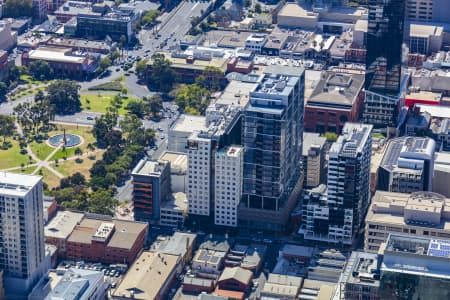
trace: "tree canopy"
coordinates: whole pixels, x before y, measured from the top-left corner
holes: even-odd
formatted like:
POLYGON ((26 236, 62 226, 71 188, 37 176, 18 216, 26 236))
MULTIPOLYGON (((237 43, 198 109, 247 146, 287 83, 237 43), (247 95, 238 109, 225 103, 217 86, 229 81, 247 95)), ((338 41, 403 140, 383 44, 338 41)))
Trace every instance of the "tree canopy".
POLYGON ((160 13, 160 11, 158 10, 150 10, 142 17, 141 22, 143 25, 147 25, 153 23, 159 17, 160 13))
POLYGON ((203 87, 198 84, 181 84, 175 91, 175 100, 178 106, 184 111, 189 114, 193 114, 197 115, 204 111, 209 104, 210 95, 210 91, 203 87))
POLYGON ((48 62, 42 60, 38 60, 30 63, 28 66, 29 73, 34 79, 39 80, 48 80, 52 78, 53 78, 54 72, 48 62))
POLYGON ((51 105, 53 105, 57 114, 72 114, 81 110, 81 102, 79 96, 78 91, 80 87, 75 81, 65 80, 57 80, 49 85, 47 89, 47 98, 51 105))
POLYGON ((171 62, 167 59, 165 57, 162 53, 156 53, 152 55, 151 73, 150 78, 150 85, 152 88, 161 92, 169 92, 172 88, 173 84, 175 81, 175 72, 171 68, 171 62))

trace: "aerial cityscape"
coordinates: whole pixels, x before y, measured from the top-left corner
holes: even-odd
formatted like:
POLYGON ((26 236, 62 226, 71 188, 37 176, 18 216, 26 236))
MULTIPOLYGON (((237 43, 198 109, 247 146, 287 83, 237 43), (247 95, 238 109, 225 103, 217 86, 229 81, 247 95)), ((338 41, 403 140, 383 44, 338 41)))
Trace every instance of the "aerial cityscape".
POLYGON ((0 300, 353 300, 450 300, 450 0, 0 0, 0 300))

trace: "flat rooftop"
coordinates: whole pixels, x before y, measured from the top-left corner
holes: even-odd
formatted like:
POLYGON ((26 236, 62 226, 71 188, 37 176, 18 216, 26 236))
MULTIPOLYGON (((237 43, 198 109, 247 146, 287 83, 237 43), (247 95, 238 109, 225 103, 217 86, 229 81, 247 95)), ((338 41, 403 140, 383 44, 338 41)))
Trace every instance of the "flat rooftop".
POLYGON ((372 286, 378 287, 380 284, 379 280, 375 279, 374 275, 379 274, 377 267, 377 254, 355 251, 353 251, 347 262, 346 266, 343 273, 342 280, 343 283, 359 284, 363 285, 372 286))
POLYGON ((32 50, 28 53, 28 58, 35 60, 40 60, 56 62, 81 64, 85 62, 86 56, 77 56, 72 54, 72 48, 44 47, 39 47, 38 49, 32 50))
POLYGON ((23 196, 27 194, 32 188, 42 180, 41 176, 28 175, 20 174, 5 172, 0 172, 0 194, 5 194, 13 196, 23 196))
POLYGON ((311 11, 309 11, 305 9, 299 5, 295 3, 286 3, 283 7, 278 13, 278 17, 288 17, 305 18, 316 19, 318 18, 318 14, 311 11))
POLYGON ((183 153, 167 151, 166 151, 160 156, 159 160, 169 161, 170 163, 171 169, 175 168, 176 169, 186 170, 187 168, 187 155, 183 153))
POLYGON ((307 156, 309 151, 313 146, 318 147, 322 149, 326 142, 326 138, 319 135, 321 134, 318 133, 304 132, 303 135, 303 139, 302 154, 303 156, 307 156))
POLYGON ((406 94, 405 98, 408 99, 420 100, 433 101, 439 104, 442 98, 442 93, 433 92, 427 91, 420 91, 418 92, 411 92, 407 94, 406 94))
POLYGON ((151 299, 157 299, 157 296, 161 290, 165 288, 168 283, 178 264, 180 259, 178 255, 165 254, 163 253, 148 251, 141 252, 141 254, 130 268, 117 288, 113 293, 113 298, 117 297, 118 298, 124 297, 129 298, 146 300, 151 299))
POLYGON ((247 82, 236 80, 231 80, 222 93, 215 102, 214 105, 225 106, 229 106, 231 105, 241 107, 245 107, 249 100, 249 93, 255 90, 257 86, 257 83, 247 82))
MULTIPOLYGON (((106 247, 112 247, 126 249, 131 249, 139 236, 144 231, 145 231, 148 225, 146 223, 131 221, 113 219, 111 222, 114 224, 114 230, 106 247)), ((73 231, 68 240, 70 242, 86 244, 91 244, 92 241, 95 234, 102 224, 105 223, 105 220, 89 218, 85 217, 82 221, 73 231)))
POLYGON ((165 168, 169 166, 167 161, 160 160, 154 161, 155 160, 142 159, 136 166, 133 170, 132 173, 133 176, 137 175, 142 176, 153 176, 157 177, 161 175, 165 168))
POLYGON ((183 114, 176 120, 170 129, 172 131, 179 131, 183 132, 190 133, 197 131, 205 131, 208 129, 206 125, 206 117, 204 116, 199 116, 189 115, 183 114))
POLYGON ((186 194, 182 192, 178 192, 176 193, 172 193, 172 197, 168 200, 161 203, 160 207, 162 208, 160 209, 168 209, 186 211, 188 207, 188 202, 186 194))
POLYGON ((411 24, 410 27, 410 31, 409 33, 411 37, 420 37, 427 38, 431 36, 442 36, 443 32, 444 32, 444 28, 440 26, 430 25, 415 24, 411 24))
POLYGON ((71 234, 73 230, 80 221, 84 218, 84 214, 75 212, 67 211, 58 211, 56 215, 44 228, 44 234, 45 238, 52 238, 65 239, 71 234))

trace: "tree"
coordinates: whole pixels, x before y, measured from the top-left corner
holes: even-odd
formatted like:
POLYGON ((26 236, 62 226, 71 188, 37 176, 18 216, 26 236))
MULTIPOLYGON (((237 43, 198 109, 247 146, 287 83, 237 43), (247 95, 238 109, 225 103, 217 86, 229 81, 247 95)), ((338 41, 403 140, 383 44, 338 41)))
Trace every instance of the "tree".
POLYGON ((45 96, 42 90, 38 90, 38 91, 35 96, 34 98, 35 102, 41 102, 45 100, 45 96))
POLYGON ((252 0, 244 0, 243 5, 244 3, 244 7, 249 8, 251 6, 252 2, 252 0))
POLYGON ((0 103, 6 101, 6 96, 8 92, 8 88, 6 84, 4 82, 0 82, 0 103))
POLYGON ((114 128, 114 127, 117 123, 117 117, 118 119, 117 111, 111 110, 98 118, 96 118, 95 124, 93 128, 93 134, 96 139, 98 148, 105 148, 108 146, 108 142, 106 139, 106 134, 114 128))
POLYGON ((197 84, 189 84, 191 85, 182 84, 176 89, 175 94, 175 100, 178 106, 183 110, 188 113, 193 114, 199 114, 205 110, 209 103, 210 92, 206 89, 197 84))
POLYGON ((47 89, 47 99, 50 103, 55 108, 55 112, 59 114, 72 114, 81 110, 81 102, 79 96, 78 91, 80 87, 75 81, 65 80, 57 80, 49 85, 47 89))
POLYGON ((53 70, 49 64, 48 62, 42 60, 38 60, 36 61, 32 61, 28 66, 29 73, 34 79, 39 80, 47 80, 52 78, 53 76, 53 70))
POLYGON ((160 11, 158 10, 150 10, 142 17, 141 21, 143 25, 148 25, 154 22, 159 17, 160 13, 160 11))
POLYGON ((134 114, 140 118, 141 118, 147 113, 148 109, 146 105, 147 104, 140 100, 129 100, 131 101, 127 104, 126 108, 130 113, 134 114))
POLYGON ((33 14, 33 4, 32 0, 6 0, 5 2, 4 0, 3 12, 3 16, 6 17, 23 17, 21 16, 31 17, 33 14))
POLYGON ((171 62, 165 58, 164 54, 160 53, 156 53, 152 55, 151 73, 150 78, 150 85, 155 89, 162 92, 166 93, 170 91, 175 80, 175 72, 171 68, 171 62))
POLYGON ((259 15, 262 11, 261 5, 260 3, 256 3, 254 6, 254 10, 256 14, 257 12, 259 15))
POLYGON ((154 116, 156 116, 163 108, 162 101, 161 97, 157 95, 154 95, 149 98, 144 98, 144 101, 148 103, 148 108, 150 113, 154 116))
POLYGON ((146 72, 148 60, 146 59, 144 59, 137 62, 135 68, 136 73, 141 79, 145 74, 145 70, 146 72))
POLYGON ((118 201, 112 197, 111 191, 106 189, 100 189, 91 193, 88 199, 89 212, 94 213, 110 215, 114 215, 114 210, 118 203, 118 201))
POLYGON ((80 149, 82 148, 77 147, 74 151, 74 153, 77 157, 78 156, 77 161, 78 163, 81 159, 81 155, 82 157, 83 151, 80 149))
POLYGON ((336 141, 338 137, 336 133, 332 132, 326 132, 322 135, 327 139, 328 142, 334 142, 336 141))
POLYGON ((99 65, 99 72, 102 72, 112 65, 111 59, 110 58, 106 56, 107 57, 104 57, 100 60, 99 65))
POLYGON ((15 122, 14 118, 10 116, 0 115, 0 135, 3 137, 3 141, 4 145, 6 142, 6 138, 11 136, 14 134, 15 128, 15 122))
POLYGON ((114 61, 118 58, 119 58, 120 55, 118 51, 112 51, 109 56, 111 57, 109 58, 113 61, 114 61))
POLYGON ((208 66, 203 70, 202 75, 201 75, 197 77, 195 82, 201 86, 202 87, 207 89, 211 91, 216 91, 220 89, 221 85, 221 81, 223 80, 224 76, 224 72, 220 69, 216 67, 208 66))

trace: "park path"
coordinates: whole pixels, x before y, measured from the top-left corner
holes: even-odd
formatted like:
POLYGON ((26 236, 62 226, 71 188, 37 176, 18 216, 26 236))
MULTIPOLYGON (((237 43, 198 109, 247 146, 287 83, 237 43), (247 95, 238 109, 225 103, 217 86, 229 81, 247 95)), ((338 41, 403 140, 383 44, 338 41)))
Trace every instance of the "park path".
MULTIPOLYGON (((49 161, 57 151, 61 149, 62 145, 63 144, 60 144, 43 160, 39 160, 36 155, 33 159, 38 159, 35 161, 38 161, 38 165, 36 169, 31 173, 31 175, 35 175, 43 166, 47 169, 60 179, 66 177, 56 170, 50 165, 49 161)), ((28 144, 27 149, 28 153, 32 152, 34 156, 34 154, 31 150, 31 148, 28 144)))

